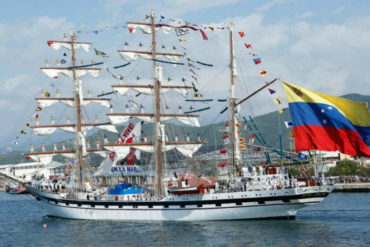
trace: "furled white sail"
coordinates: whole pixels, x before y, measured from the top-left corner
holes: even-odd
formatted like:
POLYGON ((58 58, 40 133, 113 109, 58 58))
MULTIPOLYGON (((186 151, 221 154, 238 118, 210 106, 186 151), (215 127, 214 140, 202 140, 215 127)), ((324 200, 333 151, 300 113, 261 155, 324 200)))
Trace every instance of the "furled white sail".
MULTIPOLYGON (((135 32, 135 29, 138 28, 144 33, 146 34, 150 34, 152 33, 152 29, 151 25, 146 24, 128 23, 127 26, 132 29, 132 32, 135 32)), ((161 26, 159 27, 155 27, 155 29, 159 29, 163 31, 166 35, 167 34, 174 28, 167 26, 161 26)))
POLYGON ((33 128, 33 132, 37 135, 41 136, 53 134, 51 133, 55 132, 58 128, 56 127, 46 127, 42 128, 33 128))
POLYGON ((176 144, 174 145, 166 145, 165 148, 166 151, 170 150, 174 148, 175 148, 181 153, 185 156, 190 157, 192 157, 194 153, 198 151, 198 149, 203 145, 201 144, 184 144, 178 145, 180 144, 176 144))
MULTIPOLYGON (((154 152, 154 147, 155 146, 150 143, 146 145, 135 145, 135 142, 134 144, 128 145, 104 145, 104 148, 110 151, 112 151, 119 155, 119 156, 124 157, 130 152, 130 148, 132 147, 138 150, 146 152, 154 152)), ((162 151, 169 151, 175 148, 184 155, 188 157, 192 157, 192 155, 203 145, 200 143, 195 143, 197 144, 191 143, 188 144, 184 143, 170 143, 172 144, 162 146, 162 151)))
MULTIPOLYGON (((66 42, 60 41, 62 42, 56 41, 49 41, 48 43, 50 47, 55 48, 53 49, 58 50, 62 47, 66 48, 70 50, 71 50, 72 46, 70 42, 66 42)), ((80 43, 76 42, 78 43, 74 43, 74 49, 78 50, 81 46, 87 53, 92 45, 89 43, 80 43)))
POLYGON ((128 155, 131 147, 136 149, 140 151, 147 152, 153 152, 154 150, 154 146, 152 145, 135 145, 135 142, 134 144, 126 145, 121 145, 123 146, 118 145, 106 146, 104 144, 104 148, 110 151, 112 151, 116 153, 118 155, 122 157, 124 157, 128 155))
POLYGON ((95 99, 84 98, 83 101, 83 105, 86 105, 90 103, 97 103, 101 105, 102 106, 109 108, 111 105, 109 100, 103 99, 97 99, 93 98, 95 99))
MULTIPOLYGON (((200 127, 200 124, 197 117, 193 117, 189 116, 190 117, 184 116, 176 116, 175 118, 179 121, 187 125, 193 126, 196 127, 200 127)), ((168 120, 174 117, 164 117, 163 121, 164 120, 168 120)))
POLYGON ((47 154, 42 155, 29 155, 30 158, 45 165, 50 163, 51 162, 54 155, 54 154, 47 154))
MULTIPOLYGON (((153 58, 151 54, 149 53, 141 53, 133 51, 128 51, 120 50, 119 53, 122 58, 129 62, 131 62, 135 60, 139 57, 146 59, 151 59, 153 58)), ((165 57, 166 58, 171 61, 175 62, 180 61, 180 57, 183 55, 169 55, 171 54, 162 55, 157 53, 155 57, 156 57, 156 59, 165 57)))
MULTIPOLYGON (((72 78, 73 77, 73 73, 72 69, 66 68, 62 68, 52 67, 48 68, 44 67, 45 68, 41 68, 42 72, 43 72, 47 75, 52 78, 58 77, 59 75, 59 73, 62 73, 64 75, 72 78)), ((100 69, 82 68, 74 68, 74 69, 76 73, 76 77, 81 77, 87 74, 88 73, 93 76, 96 77, 100 76, 99 75, 100 69)))
MULTIPOLYGON (((54 125, 46 126, 32 126, 32 128, 35 134, 40 136, 49 135, 56 131, 58 129, 68 132, 73 133, 75 133, 76 130, 75 125, 70 124, 72 125, 66 125, 52 126, 54 125)), ((117 129, 111 124, 100 124, 102 125, 96 124, 98 125, 86 125, 81 127, 83 132, 90 130, 94 127, 95 127, 106 130, 113 133, 117 133, 117 129)))
MULTIPOLYGON (((55 103, 60 102, 70 107, 72 107, 74 106, 74 102, 73 98, 59 98, 61 99, 55 98, 37 98, 36 101, 40 107, 48 107, 55 104, 55 103)), ((88 98, 84 98, 82 102, 82 105, 87 105, 90 103, 97 103, 103 106, 108 108, 110 107, 110 103, 109 100, 103 99, 97 99, 93 98, 93 99, 88 98)))
MULTIPOLYGON (((153 87, 137 87, 133 86, 127 87, 123 87, 120 85, 116 85, 118 86, 113 85, 112 87, 118 94, 123 96, 129 94, 127 93, 131 90, 137 91, 135 92, 141 93, 147 95, 154 95, 155 93, 155 91, 153 87)), ((192 90, 192 88, 166 88, 162 87, 160 90, 161 93, 165 93, 169 91, 170 90, 172 90, 179 93, 184 97, 188 97, 187 96, 190 90, 192 90)), ((150 84, 152 84, 152 82, 147 83, 150 84)))
MULTIPOLYGON (((128 121, 131 117, 135 117, 146 122, 155 122, 154 115, 141 115, 137 114, 133 115, 129 114, 124 115, 116 114, 107 114, 107 115, 109 119, 112 124, 121 124, 128 121)), ((198 120, 197 117, 193 116, 166 116, 165 115, 161 116, 161 121, 166 121, 174 118, 183 123, 192 126, 199 127, 200 125, 198 120)))
POLYGON ((113 133, 118 133, 118 132, 115 126, 110 124, 105 124, 107 125, 98 125, 95 127, 106 130, 113 133))
POLYGON ((108 115, 108 117, 111 123, 114 124, 121 124, 128 121, 131 117, 135 117, 143 121, 148 122, 153 122, 154 120, 154 116, 152 115, 134 115, 136 116, 128 115, 108 115))

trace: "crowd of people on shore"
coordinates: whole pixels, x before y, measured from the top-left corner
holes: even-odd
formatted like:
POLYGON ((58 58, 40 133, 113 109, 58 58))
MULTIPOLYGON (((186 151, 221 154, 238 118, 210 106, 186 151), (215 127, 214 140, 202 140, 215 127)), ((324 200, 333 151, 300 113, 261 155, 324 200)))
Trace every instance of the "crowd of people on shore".
POLYGON ((366 176, 367 177, 355 176, 346 176, 342 175, 344 176, 332 177, 328 178, 335 183, 370 183, 370 178, 366 176))

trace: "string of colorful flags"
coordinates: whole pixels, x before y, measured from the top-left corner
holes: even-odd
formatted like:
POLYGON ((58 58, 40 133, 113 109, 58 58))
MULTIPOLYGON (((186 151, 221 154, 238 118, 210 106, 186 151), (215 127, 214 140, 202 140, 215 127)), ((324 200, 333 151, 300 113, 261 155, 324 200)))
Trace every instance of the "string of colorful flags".
MULTIPOLYGON (((213 32, 217 30, 223 30, 227 28, 220 26, 216 26, 197 24, 193 24, 187 21, 183 21, 178 19, 172 18, 168 18, 162 15, 157 18, 157 22, 154 27, 169 27, 174 28, 175 32, 177 36, 182 36, 188 33, 189 29, 200 32, 204 40, 209 39, 204 31, 209 30, 213 32), (167 22, 171 24, 162 23, 167 22)), ((106 25, 98 29, 82 30, 74 30, 75 33, 80 34, 99 34, 108 30, 127 29, 131 33, 133 32, 134 28, 126 24, 115 24, 111 25, 106 25)), ((150 16, 146 15, 144 21, 150 19, 150 16)))
MULTIPOLYGON (((247 37, 245 33, 246 32, 239 31, 241 32, 238 32, 239 37, 244 40, 244 46, 249 52, 248 53, 252 58, 253 63, 257 66, 261 66, 262 62, 262 60, 260 56, 253 52, 253 45, 249 43, 247 43, 247 37)), ((268 90, 273 99, 274 104, 278 106, 278 111, 281 115, 287 108, 280 107, 283 105, 283 98, 279 97, 275 97, 276 93, 277 94, 275 90, 270 88, 268 88, 268 90)), ((267 71, 264 69, 260 69, 259 71, 259 75, 263 77, 267 75, 267 71)))

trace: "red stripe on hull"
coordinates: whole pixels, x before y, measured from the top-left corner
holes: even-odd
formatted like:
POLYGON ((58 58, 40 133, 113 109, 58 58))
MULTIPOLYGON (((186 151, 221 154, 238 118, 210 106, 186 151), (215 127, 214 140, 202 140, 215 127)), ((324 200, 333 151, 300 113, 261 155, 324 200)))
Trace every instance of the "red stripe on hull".
POLYGON ((356 156, 370 157, 370 150, 357 132, 352 130, 342 129, 337 129, 332 126, 326 126, 328 127, 309 125, 304 125, 300 126, 294 126, 295 143, 296 151, 311 150, 337 151, 351 155, 356 156))

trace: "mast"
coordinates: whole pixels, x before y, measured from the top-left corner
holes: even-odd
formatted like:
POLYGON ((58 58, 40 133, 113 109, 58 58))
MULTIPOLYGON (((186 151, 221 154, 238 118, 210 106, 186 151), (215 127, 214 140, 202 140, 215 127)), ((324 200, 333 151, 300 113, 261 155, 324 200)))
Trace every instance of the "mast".
POLYGON ((75 150, 76 158, 79 169, 79 189, 83 189, 83 160, 82 141, 83 141, 81 137, 82 135, 81 118, 80 85, 80 83, 77 77, 76 72, 74 68, 76 65, 75 53, 74 44, 76 36, 73 32, 71 35, 71 45, 72 61, 72 65, 73 79, 75 95, 74 94, 75 102, 76 124, 75 143, 76 147, 75 150))
POLYGON ((234 79, 236 75, 235 70, 234 56, 233 47, 233 34, 232 25, 230 22, 229 28, 229 32, 230 52, 230 67, 229 65, 230 71, 230 98, 229 103, 230 109, 230 113, 231 135, 231 142, 232 146, 231 150, 232 156, 231 160, 233 169, 233 173, 235 176, 236 172, 236 159, 235 154, 238 147, 236 147, 236 131, 235 114, 235 92, 234 79))
POLYGON ((160 110, 160 99, 161 101, 160 93, 161 83, 159 80, 159 72, 155 62, 156 56, 156 45, 154 19, 154 11, 152 11, 151 16, 152 41, 152 50, 153 66, 155 85, 154 84, 155 96, 155 108, 154 115, 155 119, 154 124, 154 143, 156 171, 156 194, 158 197, 162 196, 162 136, 165 133, 161 133, 161 127, 160 120, 161 122, 160 115, 161 117, 160 110))

